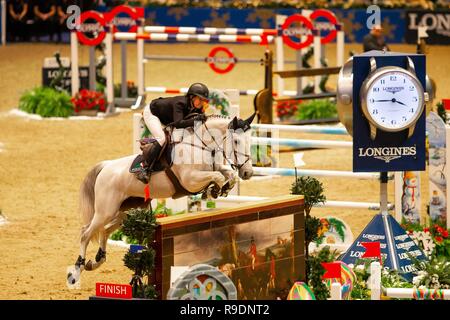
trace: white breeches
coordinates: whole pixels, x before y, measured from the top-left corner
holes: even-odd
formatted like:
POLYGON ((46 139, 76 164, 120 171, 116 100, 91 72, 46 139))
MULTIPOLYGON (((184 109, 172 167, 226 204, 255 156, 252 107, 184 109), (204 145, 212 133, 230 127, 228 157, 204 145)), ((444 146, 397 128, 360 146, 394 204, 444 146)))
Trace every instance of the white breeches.
POLYGON ((160 119, 151 113, 150 107, 146 106, 144 109, 143 115, 144 121, 147 127, 151 133, 153 137, 157 140, 161 147, 162 146, 163 146, 165 142, 165 136, 160 119))

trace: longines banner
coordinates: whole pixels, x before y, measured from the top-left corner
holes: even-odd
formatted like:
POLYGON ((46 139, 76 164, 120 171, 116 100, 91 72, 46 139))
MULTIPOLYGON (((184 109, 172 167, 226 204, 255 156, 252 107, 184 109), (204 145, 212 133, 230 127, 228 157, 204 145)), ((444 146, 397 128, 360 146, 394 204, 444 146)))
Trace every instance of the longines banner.
POLYGON ((405 39, 407 43, 417 43, 417 32, 418 26, 426 26, 428 37, 426 40, 427 44, 433 44, 450 45, 450 11, 406 11, 406 22, 405 39))

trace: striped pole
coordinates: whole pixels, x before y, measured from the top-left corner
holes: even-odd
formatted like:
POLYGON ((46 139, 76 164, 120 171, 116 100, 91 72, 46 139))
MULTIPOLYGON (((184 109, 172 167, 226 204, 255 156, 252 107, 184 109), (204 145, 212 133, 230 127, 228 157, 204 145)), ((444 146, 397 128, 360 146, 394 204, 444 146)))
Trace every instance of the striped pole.
MULTIPOLYGON (((353 172, 349 171, 318 170, 310 169, 297 169, 297 176, 327 177, 344 178, 352 178, 372 180, 380 180, 380 174, 378 173, 353 172)), ((253 171, 255 175, 271 175, 292 176, 296 175, 295 169, 289 168, 283 168, 261 167, 253 167, 253 171)))
POLYGON ((311 148, 353 148, 353 143, 350 141, 340 141, 318 140, 291 139, 285 138, 277 138, 255 137, 251 137, 252 144, 265 145, 276 145, 297 148, 306 148, 304 149, 311 148))
POLYGON ((340 25, 337 25, 337 32, 336 47, 337 45, 336 52, 337 56, 336 57, 336 65, 340 67, 344 66, 344 50, 345 40, 345 36, 342 24, 338 24, 340 25))
POLYGON ((275 29, 246 28, 225 28, 203 27, 180 27, 158 26, 144 26, 144 32, 149 33, 157 33, 180 34, 198 34, 221 35, 268 35, 277 36, 279 32, 275 29))
MULTIPOLYGON (((379 203, 362 202, 342 201, 326 201, 323 205, 322 203, 314 205, 315 207, 336 208, 362 209, 372 210, 375 211, 379 210, 379 203)), ((220 197, 215 201, 226 203, 238 203, 236 204, 242 203, 263 201, 268 199, 268 197, 254 196, 229 195, 226 197, 220 197)), ((392 210, 394 205, 390 204, 388 209, 392 210)))
MULTIPOLYGON (((138 96, 143 96, 145 93, 145 68, 144 53, 145 55, 144 48, 144 40, 142 39, 138 39, 137 42, 137 74, 138 92, 138 96)), ((138 28, 138 33, 141 33, 143 28, 144 27, 140 26, 138 28)))
POLYGON ((252 129, 266 130, 268 131, 275 130, 287 132, 312 133, 322 134, 345 135, 349 134, 343 126, 337 126, 335 127, 329 126, 301 125, 286 125, 264 124, 252 124, 252 129))
MULTIPOLYGON (((165 87, 147 86, 149 87, 145 87, 145 92, 150 93, 158 93, 177 94, 184 94, 187 92, 188 88, 169 88, 165 87)), ((251 89, 247 89, 249 90, 239 90, 239 94, 243 96, 252 95, 256 95, 256 93, 261 90, 251 89)), ((296 96, 296 91, 286 91, 284 92, 286 96, 296 96)), ((279 94, 275 92, 274 91, 273 95, 276 96, 279 94)))
MULTIPOLYGON (((321 38, 320 34, 320 30, 313 30, 314 38, 313 42, 314 54, 314 67, 316 68, 320 68, 322 67, 321 63, 322 51, 321 38)), ((314 93, 318 93, 320 92, 320 88, 321 76, 319 75, 314 77, 314 93)))
MULTIPOLYGON (((133 40, 142 39, 148 41, 160 41, 167 42, 171 41, 178 42, 186 42, 193 41, 209 43, 213 42, 228 43, 256 43, 258 44, 265 43, 265 40, 263 36, 255 35, 219 35, 197 34, 179 34, 157 33, 152 33, 148 34, 142 33, 138 33, 118 32, 114 34, 115 40, 133 40)), ((274 39, 274 36, 267 36, 267 42, 272 43, 274 39)))

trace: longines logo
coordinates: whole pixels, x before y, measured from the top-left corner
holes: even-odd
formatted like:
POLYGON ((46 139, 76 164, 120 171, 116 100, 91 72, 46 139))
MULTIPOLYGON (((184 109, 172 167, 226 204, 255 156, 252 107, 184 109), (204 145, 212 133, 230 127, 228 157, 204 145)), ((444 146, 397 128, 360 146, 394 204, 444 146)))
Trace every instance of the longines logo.
POLYGON ((404 90, 404 87, 385 87, 384 86, 383 91, 386 91, 392 93, 400 92, 400 91, 404 90))
POLYGON ((359 148, 359 152, 358 157, 370 157, 385 161, 387 163, 395 159, 400 158, 404 156, 416 156, 416 146, 410 147, 389 147, 367 148, 359 148))

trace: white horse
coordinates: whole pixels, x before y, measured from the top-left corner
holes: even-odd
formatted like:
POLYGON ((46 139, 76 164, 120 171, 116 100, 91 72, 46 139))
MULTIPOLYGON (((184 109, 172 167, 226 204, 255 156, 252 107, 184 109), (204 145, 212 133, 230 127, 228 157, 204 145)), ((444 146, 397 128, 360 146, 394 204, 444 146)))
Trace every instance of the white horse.
MULTIPOLYGON (((149 182, 150 198, 155 199, 161 198, 178 197, 185 191, 194 194, 203 192, 212 184, 215 188, 215 198, 220 194, 225 195, 235 185, 236 174, 233 169, 237 170, 241 179, 250 179, 253 173, 250 152, 251 143, 250 132, 250 125, 255 115, 245 120, 234 118, 231 122, 228 118, 213 116, 209 117, 205 123, 198 122, 194 128, 172 130, 172 163, 171 170, 178 181, 178 186, 168 175, 167 170, 153 173, 149 182)), ((122 158, 100 162, 89 172, 82 183, 80 191, 80 208, 83 225, 81 232, 80 247, 80 254, 75 264, 75 270, 68 273, 68 282, 74 285, 82 270, 93 270, 99 267, 106 259, 106 245, 109 235, 121 225, 126 210, 133 207, 142 206, 144 201, 146 185, 135 177, 129 170, 137 155, 132 155, 122 158), (99 241, 99 248, 94 263, 90 260, 85 264, 86 249, 90 241, 95 239, 99 241)))

